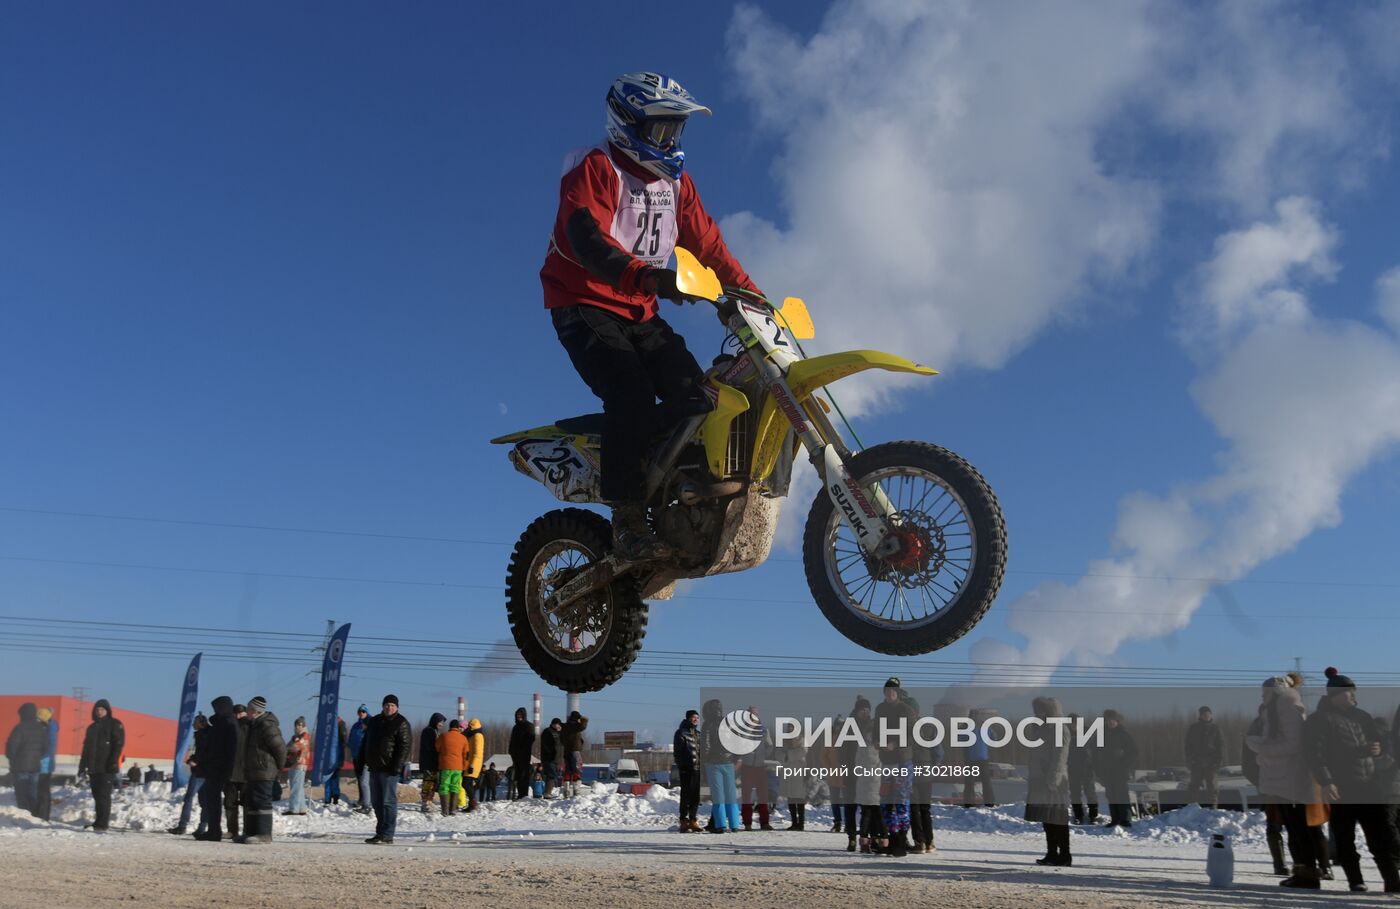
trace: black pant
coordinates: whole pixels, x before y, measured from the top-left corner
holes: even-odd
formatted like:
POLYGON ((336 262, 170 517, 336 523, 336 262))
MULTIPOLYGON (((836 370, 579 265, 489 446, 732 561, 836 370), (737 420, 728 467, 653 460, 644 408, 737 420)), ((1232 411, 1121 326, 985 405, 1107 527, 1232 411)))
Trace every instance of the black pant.
POLYGON ((1109 804, 1111 824, 1127 827, 1131 825, 1131 806, 1127 779, 1109 779, 1103 781, 1106 800, 1109 804))
POLYGON ((271 837, 273 830, 273 793, 275 784, 274 780, 246 782, 243 787, 244 803, 244 837, 266 836, 271 837))
POLYGON ((244 784, 232 782, 225 783, 224 800, 224 805, 227 833, 232 838, 237 838, 241 833, 239 814, 243 800, 244 784))
POLYGON ((95 805, 95 812, 93 828, 97 830, 107 830, 110 821, 112 793, 116 778, 116 774, 95 772, 90 774, 91 788, 95 805))
POLYGON ((206 780, 198 795, 201 813, 201 821, 206 824, 206 834, 211 837, 222 837, 223 827, 222 804, 224 787, 228 784, 219 778, 211 778, 206 780))
POLYGON ((522 760, 514 759, 511 770, 514 791, 511 798, 517 799, 524 798, 530 791, 532 768, 528 758, 522 760))
POLYGON ((1374 804, 1353 804, 1333 803, 1329 823, 1337 844, 1337 862, 1346 872, 1349 881, 1361 880, 1360 857, 1355 844, 1356 826, 1361 825, 1368 847, 1386 884, 1400 883, 1400 873, 1397 869, 1397 863, 1400 859, 1400 845, 1395 842, 1395 832, 1391 826, 1386 806, 1374 804))
POLYGON ((841 805, 843 811, 844 827, 846 832, 850 838, 856 837, 860 831, 857 822, 857 814, 859 806, 857 804, 848 802, 841 805))
POLYGON ((965 777, 963 794, 964 798, 964 804, 969 805, 974 803, 973 795, 978 784, 981 784, 983 804, 990 806, 995 804, 994 788, 991 764, 987 761, 975 761, 971 764, 978 769, 978 776, 969 775, 965 777))
POLYGON ((1313 834, 1307 823, 1307 805, 1280 802, 1272 806, 1287 835, 1287 845, 1291 862, 1295 867, 1314 868, 1318 867, 1318 858, 1315 854, 1313 834))
POLYGON ((679 817, 681 821, 696 820, 700 798, 700 771, 696 769, 687 770, 681 769, 680 774, 680 800, 679 817))
POLYGON ((51 795, 52 775, 48 773, 42 773, 38 775, 37 792, 37 800, 33 812, 35 817, 46 821, 50 820, 52 802, 51 795))
POLYGON ((913 784, 910 812, 910 833, 914 843, 933 844, 933 827, 931 809, 933 778, 926 776, 921 776, 916 778, 913 784))
POLYGON ((1098 814, 1098 797, 1094 785, 1093 774, 1088 768, 1071 765, 1068 774, 1070 790, 1069 795, 1070 804, 1074 807, 1076 820, 1083 820, 1082 807, 1087 806, 1089 820, 1095 819, 1098 814))
POLYGON ((1197 766, 1190 769, 1190 779, 1188 783, 1188 796, 1203 807, 1217 807, 1218 801, 1217 768, 1207 766, 1197 766))
POLYGON ((609 502, 642 502, 645 489, 645 463, 649 442, 663 427, 687 410, 687 404, 710 406, 698 389, 703 373, 683 341, 660 316, 636 324, 595 306, 581 305, 552 311, 554 327, 576 370, 603 404, 604 413, 601 494, 609 502), (657 396, 665 403, 658 407, 657 396))

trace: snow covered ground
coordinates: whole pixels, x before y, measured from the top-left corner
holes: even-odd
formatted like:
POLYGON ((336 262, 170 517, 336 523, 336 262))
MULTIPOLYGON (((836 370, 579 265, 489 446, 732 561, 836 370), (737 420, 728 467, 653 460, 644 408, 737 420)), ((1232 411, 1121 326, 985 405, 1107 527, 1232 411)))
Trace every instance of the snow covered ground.
POLYGON ((83 830, 92 802, 83 789, 57 789, 53 823, 38 822, 14 807, 13 790, 0 791, 0 906, 210 905, 283 906, 290 897, 333 897, 337 905, 434 906, 456 890, 491 895, 490 906, 537 905, 565 898, 581 906, 770 905, 789 907, 804 901, 852 908, 936 902, 943 906, 1255 906, 1374 905, 1388 897, 1353 898, 1333 882, 1322 895, 1281 891, 1270 871, 1262 815, 1188 808, 1136 823, 1130 831, 1073 827, 1074 868, 1046 869, 1032 863, 1044 850, 1040 827, 1020 820, 1021 805, 989 809, 934 808, 938 853, 897 859, 847 854, 844 837, 831 834, 829 809, 808 809, 808 831, 681 836, 673 831, 677 795, 655 787, 647 797, 622 796, 601 784, 572 800, 485 803, 477 813, 448 819, 420 813, 404 786, 395 847, 371 847, 361 841, 373 832, 373 818, 314 802, 307 817, 276 817, 276 844, 264 847, 200 843, 164 832, 178 820, 180 804, 163 783, 117 794, 110 833, 102 837, 83 830), (1206 841, 1217 831, 1230 834, 1236 853, 1236 886, 1228 892, 1207 887, 1205 872, 1206 841))

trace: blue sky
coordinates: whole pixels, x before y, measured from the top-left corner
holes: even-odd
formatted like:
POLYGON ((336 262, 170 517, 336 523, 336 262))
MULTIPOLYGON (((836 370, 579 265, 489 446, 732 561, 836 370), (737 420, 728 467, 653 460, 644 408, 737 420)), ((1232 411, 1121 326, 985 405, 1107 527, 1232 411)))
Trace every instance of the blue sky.
MULTIPOLYGON (((741 258, 768 292, 807 297, 825 348, 881 346, 945 368, 933 381, 852 392, 864 440, 928 439, 962 452, 993 481, 1010 522, 1012 569, 998 605, 974 634, 938 657, 1051 653, 1055 662, 1187 667, 1388 669, 1395 629, 1396 406, 1354 395, 1393 387, 1383 275, 1400 263, 1393 222, 1400 172, 1390 153, 1397 74, 1371 44, 1400 25, 1393 8, 1356 5, 1344 13, 1276 4, 1168 18, 1153 4, 1084 7, 1054 28, 988 8, 846 4, 711 5, 687 13, 685 39, 638 50, 632 7, 334 6, 207 8, 151 4, 11 6, 0 49, 0 335, 0 595, 3 614, 314 633, 331 617, 375 637, 490 642, 508 637, 500 584, 510 542, 552 499, 513 472, 491 435, 596 408, 560 350, 541 307, 538 276, 564 152, 600 138, 604 90, 619 71, 664 68, 716 112, 686 131, 687 166, 741 258), (1324 427, 1354 459, 1302 443, 1298 462, 1301 514, 1273 480, 1252 485, 1291 432, 1234 372, 1275 341, 1319 379, 1296 390, 1322 423, 1298 415, 1300 443, 1324 427), (1226 594, 1166 596, 1141 579, 1127 598, 1173 616, 1167 627, 1145 627, 1079 577, 1099 558, 1134 576, 1227 577, 1226 594), (489 545, 76 517, 42 511, 480 541, 489 545), (1345 346, 1308 347, 1344 323, 1368 333, 1351 372, 1345 346), (1164 539, 1188 527, 1193 541, 1164 551, 1128 531, 1147 520, 1164 539), (1244 493, 1221 499, 1192 491, 1223 472, 1244 493), (1138 492, 1174 501, 1170 520, 1133 505, 1138 492), (1076 62, 1077 40, 1120 49, 1110 59, 1076 62), (1028 647, 1047 615, 1066 645, 1028 647), (848 61, 839 49, 879 40, 890 52, 848 61), (1230 521, 1261 522, 1259 534, 1226 531, 1230 521), (1265 546, 1263 523, 1294 528, 1265 546), (1113 625, 1116 637, 1076 653, 1113 625)), ((758 571, 692 585, 686 598, 654 606, 645 650, 809 654, 818 684, 826 658, 860 656, 806 600, 792 548, 758 571)), ((0 689, 63 692, 79 684, 141 710, 173 714, 186 650, 165 659, 10 650, 0 662, 0 689)), ((469 686, 472 651, 456 670, 363 670, 342 693, 356 704, 395 689, 415 717, 469 695, 474 711, 502 718, 539 685, 526 673, 469 686)), ((669 729, 702 682, 632 678, 586 701, 604 728, 669 729)), ((316 687, 305 666, 207 660, 202 696, 266 694, 284 717, 303 712, 316 687)), ((703 363, 722 340, 711 316, 673 314, 703 363)), ((871 660, 872 686, 904 662, 871 660)))

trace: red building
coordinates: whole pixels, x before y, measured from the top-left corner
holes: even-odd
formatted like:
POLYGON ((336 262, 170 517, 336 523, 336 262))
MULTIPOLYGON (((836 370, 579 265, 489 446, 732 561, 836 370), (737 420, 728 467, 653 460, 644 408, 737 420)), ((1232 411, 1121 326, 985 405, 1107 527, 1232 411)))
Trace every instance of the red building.
MULTIPOLYGON (((56 723, 59 730, 55 774, 63 776, 76 774, 86 730, 92 719, 93 701, 79 701, 71 696, 51 695, 0 695, 0 742, 5 741, 19 720, 18 707, 27 702, 53 711, 52 723, 56 723)), ((124 771, 134 762, 144 766, 154 764, 156 768, 168 772, 172 769, 178 721, 123 709, 119 704, 112 704, 112 714, 121 721, 125 729, 124 771)), ((8 773, 8 763, 0 753, 0 766, 8 773)))

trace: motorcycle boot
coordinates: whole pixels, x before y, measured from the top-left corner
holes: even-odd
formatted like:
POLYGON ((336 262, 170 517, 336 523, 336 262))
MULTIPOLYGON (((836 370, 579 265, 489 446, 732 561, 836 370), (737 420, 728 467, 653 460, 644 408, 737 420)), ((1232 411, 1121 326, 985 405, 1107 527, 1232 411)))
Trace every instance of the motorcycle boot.
POLYGON ((671 548, 654 534, 648 521, 646 505, 639 503, 619 503, 614 507, 612 521, 614 550, 619 557, 629 561, 645 561, 669 558, 672 554, 671 548))

